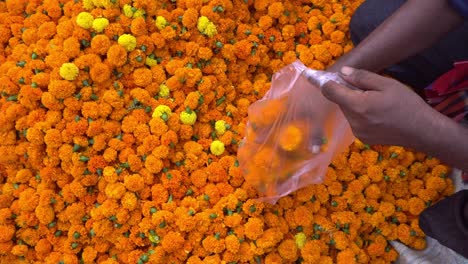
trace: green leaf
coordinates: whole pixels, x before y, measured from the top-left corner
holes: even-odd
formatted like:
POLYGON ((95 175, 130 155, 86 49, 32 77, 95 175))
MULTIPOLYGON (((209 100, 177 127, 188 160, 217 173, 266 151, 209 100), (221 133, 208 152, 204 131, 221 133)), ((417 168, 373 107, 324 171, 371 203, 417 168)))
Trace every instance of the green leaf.
POLYGON ((226 99, 226 96, 222 96, 222 97, 216 100, 216 106, 218 106, 222 104, 226 99))
POLYGON ((23 68, 26 64, 26 61, 22 60, 20 62, 19 60, 16 64, 16 66, 23 68))

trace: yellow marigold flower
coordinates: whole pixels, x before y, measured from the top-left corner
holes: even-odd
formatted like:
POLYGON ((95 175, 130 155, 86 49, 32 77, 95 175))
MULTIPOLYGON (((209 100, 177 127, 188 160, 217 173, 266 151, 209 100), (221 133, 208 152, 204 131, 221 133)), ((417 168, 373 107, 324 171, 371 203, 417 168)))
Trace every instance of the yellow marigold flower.
POLYGON ((296 245, 299 249, 303 248, 307 240, 307 236, 302 232, 295 234, 295 239, 296 245))
POLYGON ((91 0, 83 0, 83 7, 87 10, 92 10, 94 7, 93 1, 91 0))
POLYGON ((115 6, 116 1, 110 0, 102 0, 101 3, 101 5, 105 8, 110 8, 114 6, 115 6))
POLYGON ((165 121, 167 121, 172 113, 171 109, 168 106, 164 105, 160 105, 156 107, 152 115, 153 118, 158 118, 158 117, 164 120, 165 121))
POLYGON ((180 113, 180 119, 183 124, 188 125, 192 125, 196 123, 197 117, 196 113, 188 108, 180 113))
POLYGON ((62 78, 66 80, 71 81, 75 80, 78 75, 79 71, 78 67, 73 63, 64 63, 60 68, 59 73, 62 78))
POLYGON ((159 96, 164 97, 162 98, 167 98, 169 96, 170 92, 170 91, 169 87, 165 84, 161 84, 159 87, 159 96))
POLYGON ((146 57, 145 64, 150 67, 155 66, 158 64, 156 59, 153 59, 149 57, 146 57))
POLYGON ((140 9, 139 9, 133 13, 133 18, 137 18, 142 17, 144 16, 146 12, 144 10, 140 9))
POLYGON ((123 13, 126 17, 130 17, 129 18, 133 16, 134 13, 131 6, 127 4, 125 5, 124 5, 123 9, 123 13))
POLYGON ((118 40, 119 45, 123 46, 127 51, 133 51, 136 47, 136 38, 132 35, 128 34, 124 34, 119 37, 118 40))
POLYGON ((162 16, 157 16, 156 19, 156 27, 160 30, 164 29, 166 26, 168 24, 166 19, 162 16))
POLYGON ((211 143, 210 148, 211 153, 218 156, 222 154, 224 154, 223 153, 225 149, 224 145, 221 141, 217 140, 216 140, 211 143))
POLYGON ((90 13, 86 12, 82 12, 78 14, 76 21, 79 26, 83 28, 87 29, 91 28, 93 24, 94 18, 90 13))
POLYGON ((226 122, 223 120, 219 120, 215 122, 215 129, 218 135, 223 135, 226 131, 227 127, 226 126, 226 122))
POLYGON ((211 37, 218 33, 217 32, 216 26, 205 16, 201 16, 198 20, 197 27, 200 32, 210 37, 211 37))
POLYGON ((279 139, 279 143, 282 149, 286 150, 287 151, 291 151, 295 150, 302 144, 303 140, 302 132, 301 131, 297 126, 293 125, 288 125, 281 135, 279 139))
POLYGON ((199 17, 197 25, 198 30, 203 33, 207 27, 210 22, 208 18, 206 16, 202 16, 200 17, 199 17))
POLYGON ((205 29, 204 34, 210 37, 212 37, 217 34, 217 29, 215 25, 211 22, 210 22, 205 29))
POLYGON ((109 23, 108 19, 104 18, 96 18, 93 22, 92 27, 96 32, 101 33, 109 24, 109 23))

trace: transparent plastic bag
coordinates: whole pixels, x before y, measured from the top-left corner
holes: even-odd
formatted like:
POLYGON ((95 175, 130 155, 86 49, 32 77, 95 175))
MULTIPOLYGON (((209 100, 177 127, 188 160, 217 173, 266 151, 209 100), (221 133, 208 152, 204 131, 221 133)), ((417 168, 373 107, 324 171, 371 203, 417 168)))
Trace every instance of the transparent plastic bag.
POLYGON ((238 151, 238 160, 246 182, 255 187, 262 196, 260 200, 274 204, 280 198, 310 184, 317 184, 322 182, 328 167, 335 155, 345 150, 354 140, 349 124, 337 105, 329 102, 322 94, 320 90, 323 85, 330 80, 346 84, 337 74, 309 69, 298 60, 273 75, 270 89, 263 98, 252 104, 248 110, 248 118, 245 137, 238 151), (317 136, 324 145, 317 145, 317 136))

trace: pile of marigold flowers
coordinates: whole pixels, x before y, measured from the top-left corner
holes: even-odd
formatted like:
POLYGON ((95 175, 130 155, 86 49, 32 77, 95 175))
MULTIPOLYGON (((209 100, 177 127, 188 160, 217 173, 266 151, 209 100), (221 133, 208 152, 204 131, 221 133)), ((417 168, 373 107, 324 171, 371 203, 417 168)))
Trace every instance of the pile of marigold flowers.
POLYGON ((323 69, 352 47, 347 34, 350 17, 361 1, 189 0, 154 1, 150 0, 9 0, 0 2, 0 254, 1 263, 383 263, 393 262, 399 256, 387 241, 396 239, 417 250, 425 247, 424 233, 418 226, 418 216, 422 210, 453 191, 453 185, 447 177, 449 169, 434 158, 398 147, 369 146, 357 141, 331 164, 323 184, 310 186, 281 199, 274 206, 258 202, 256 190, 245 183, 236 159, 237 148, 244 135, 248 106, 266 93, 272 73, 297 59, 313 69, 323 69))

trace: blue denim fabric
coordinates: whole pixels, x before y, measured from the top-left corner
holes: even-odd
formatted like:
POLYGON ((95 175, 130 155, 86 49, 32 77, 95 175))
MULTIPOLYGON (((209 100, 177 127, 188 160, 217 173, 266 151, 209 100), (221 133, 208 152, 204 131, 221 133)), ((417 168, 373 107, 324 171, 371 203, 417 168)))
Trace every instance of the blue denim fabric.
MULTIPOLYGON (((444 73, 452 69, 454 62, 468 60, 468 23, 466 23, 458 29, 448 34, 434 45, 420 54, 416 55, 386 69, 385 73, 414 88, 419 90, 423 89, 444 73)), ((352 41, 356 45, 364 39, 388 17, 406 2, 406 0, 366 0, 356 11, 351 20, 350 25, 350 33, 352 41)), ((468 7, 468 0, 452 0, 452 2, 463 2, 468 7)))
POLYGON ((449 0, 450 5, 455 9, 457 10, 459 14, 465 18, 468 18, 468 1, 466 0, 449 0))

